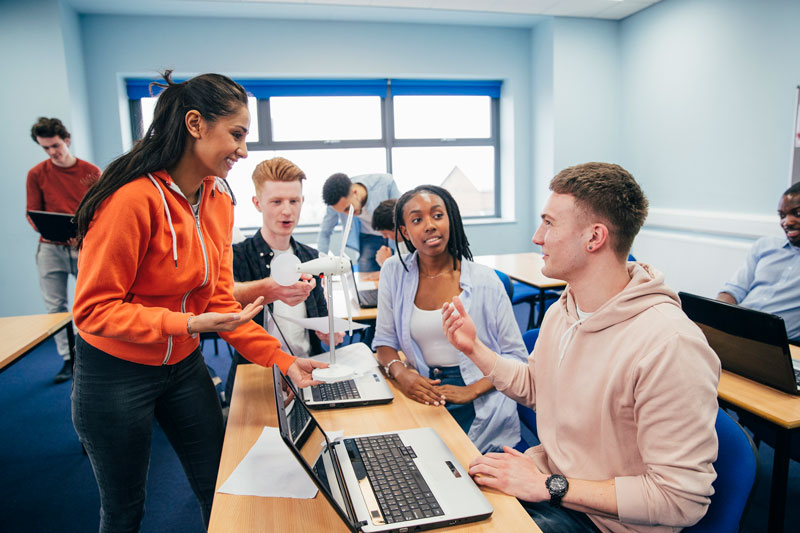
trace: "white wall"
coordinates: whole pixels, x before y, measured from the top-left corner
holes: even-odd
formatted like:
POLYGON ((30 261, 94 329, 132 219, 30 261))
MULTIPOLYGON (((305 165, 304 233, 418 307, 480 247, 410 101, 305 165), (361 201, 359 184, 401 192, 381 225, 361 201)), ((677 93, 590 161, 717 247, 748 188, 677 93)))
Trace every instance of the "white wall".
POLYGON ((637 257, 661 267, 674 287, 713 296, 741 262, 748 247, 758 235, 779 232, 776 208, 781 193, 789 186, 789 167, 796 87, 800 82, 800 64, 797 60, 800 38, 796 23, 800 20, 800 2, 781 0, 755 2, 744 0, 665 0, 620 23, 622 110, 622 163, 641 182, 655 212, 633 247, 637 257))
POLYGON ((77 22, 74 18, 68 29, 62 32, 62 17, 76 17, 70 8, 61 6, 58 0, 8 0, 0 3, 0 48, 3 52, 3 59, 0 63, 0 99, 5 126, 2 130, 2 145, 5 156, 2 178, 3 193, 0 197, 0 222, 3 228, 1 242, 4 258, 0 263, 0 316, 45 312, 38 285, 35 262, 38 235, 25 220, 25 183, 28 170, 47 156, 30 137, 30 129, 39 116, 57 117, 64 121, 73 136, 73 153, 79 157, 91 159, 91 146, 88 140, 85 94, 80 93, 84 77, 82 72, 69 61, 81 55, 78 44, 77 22), (74 105, 83 99, 83 105, 74 105))

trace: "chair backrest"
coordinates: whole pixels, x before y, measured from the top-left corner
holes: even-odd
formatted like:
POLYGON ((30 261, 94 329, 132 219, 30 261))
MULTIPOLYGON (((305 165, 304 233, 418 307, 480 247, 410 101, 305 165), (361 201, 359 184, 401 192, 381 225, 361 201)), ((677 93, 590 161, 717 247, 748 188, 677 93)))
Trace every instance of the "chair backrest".
POLYGON ((522 335, 523 341, 529 354, 532 352, 539 334, 539 329, 535 328, 527 331, 522 335))
POLYGON ((718 457, 714 464, 717 477, 713 485, 715 493, 711 497, 711 501, 706 515, 696 524, 682 531, 696 533, 703 532, 737 532, 740 528, 740 522, 748 501, 757 475, 758 453, 753 441, 740 425, 723 410, 719 408, 715 425, 719 443, 718 457))
POLYGON ((503 284, 509 298, 509 299, 513 301, 513 286, 509 276, 505 273, 499 270, 495 270, 497 275, 503 284))
POLYGON ((636 258, 632 255, 634 254, 629 254, 627 260, 630 262, 635 262, 636 260, 636 258))

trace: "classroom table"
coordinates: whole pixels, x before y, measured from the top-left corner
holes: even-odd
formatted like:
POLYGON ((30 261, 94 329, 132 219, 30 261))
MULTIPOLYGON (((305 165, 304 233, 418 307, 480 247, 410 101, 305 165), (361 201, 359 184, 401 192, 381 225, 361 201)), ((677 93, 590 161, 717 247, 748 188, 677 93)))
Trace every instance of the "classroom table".
MULTIPOLYGON (((320 492, 314 499, 296 499, 230 495, 217 492, 214 497, 209 529, 210 533, 236 532, 240 533, 280 531, 285 532, 346 532, 347 527, 320 492)), ((467 466, 479 453, 444 407, 427 406, 408 399, 388 381, 396 397, 391 403, 385 405, 313 411, 314 415, 325 430, 344 430, 345 436, 422 427, 434 427, 462 465, 467 466)), ((217 484, 217 489, 224 483, 261 434, 264 426, 278 426, 274 402, 272 370, 256 365, 241 365, 238 370, 228 419, 217 484)), ((494 509, 492 516, 480 522, 438 529, 436 531, 484 532, 489 531, 540 531, 524 509, 515 498, 490 489, 482 489, 494 509)))
POLYGON ((562 289, 566 286, 565 282, 547 277, 542 274, 541 270, 544 265, 542 254, 534 252, 487 255, 482 255, 474 257, 475 262, 506 273, 512 279, 533 286, 539 290, 539 312, 536 327, 539 327, 544 316, 546 299, 545 294, 546 290, 555 290, 562 289))
POLYGON ((0 352, 0 372, 3 372, 42 343, 63 329, 66 328, 70 350, 70 359, 74 352, 74 335, 71 327, 72 319, 72 314, 68 312, 58 313, 21 316, 5 317, 0 318, 0 338, 4 338, 0 352))
MULTIPOLYGON (((800 431, 800 396, 792 395, 753 381, 723 369, 717 393, 723 407, 731 407, 735 410, 743 410, 769 423, 776 428, 776 438, 771 483, 768 531, 784 531, 784 521, 786 504, 791 441, 793 435, 800 431)), ((800 359, 800 347, 792 345, 790 347, 793 358, 800 359)))

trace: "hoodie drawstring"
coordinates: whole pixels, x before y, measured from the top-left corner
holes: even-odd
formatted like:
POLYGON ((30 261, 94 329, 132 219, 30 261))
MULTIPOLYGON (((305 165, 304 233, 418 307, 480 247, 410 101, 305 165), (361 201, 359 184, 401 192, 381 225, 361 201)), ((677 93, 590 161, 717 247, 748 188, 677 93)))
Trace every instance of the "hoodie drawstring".
POLYGON ((173 259, 174 259, 176 269, 178 265, 177 260, 177 240, 176 235, 171 218, 171 216, 166 200, 165 196, 161 188, 158 184, 154 177, 148 172, 147 176, 156 187, 161 197, 165 210, 172 238, 173 259))

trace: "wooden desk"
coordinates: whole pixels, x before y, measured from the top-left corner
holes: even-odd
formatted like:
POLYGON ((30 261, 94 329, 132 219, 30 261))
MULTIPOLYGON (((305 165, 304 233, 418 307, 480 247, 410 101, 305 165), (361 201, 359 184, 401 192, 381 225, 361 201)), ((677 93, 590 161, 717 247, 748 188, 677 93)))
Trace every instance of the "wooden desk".
POLYGON ((539 290, 539 317, 536 326, 540 326, 545 310, 545 291, 549 289, 561 289, 567 286, 565 282, 544 276, 541 271, 544 265, 541 254, 534 252, 477 256, 473 259, 478 263, 503 272, 513 279, 532 286, 539 290))
POLYGON ((43 342, 66 327, 70 349, 70 358, 74 352, 74 335, 71 327, 72 317, 70 312, 10 317, 0 317, 0 337, 4 340, 0 349, 0 372, 4 371, 43 342))
MULTIPOLYGON (((746 411, 772 424, 776 429, 776 440, 772 474, 768 531, 783 531, 788 482, 791 439, 793 434, 800 431, 800 396, 791 395, 724 370, 723 369, 718 389, 718 395, 723 405, 746 411)), ((800 360, 800 347, 790 345, 792 357, 800 360)))
MULTIPOLYGON (((321 493, 310 500, 237 496, 217 492, 214 498, 209 528, 209 533, 234 531, 238 533, 279 531, 283 532, 326 531, 346 532, 347 528, 321 493)), ((443 407, 426 406, 408 399, 390 383, 396 398, 387 405, 332 410, 313 411, 322 428, 344 430, 345 435, 390 431, 419 427, 434 427, 465 468, 479 452, 443 407)), ((259 437, 264 426, 277 426, 271 370, 255 365, 243 365, 238 368, 227 426, 217 484, 217 489, 222 485, 259 437)), ((540 531, 516 499, 496 491, 484 489, 484 493, 494 508, 492 516, 485 521, 435 530, 472 532, 495 531, 540 531)))

